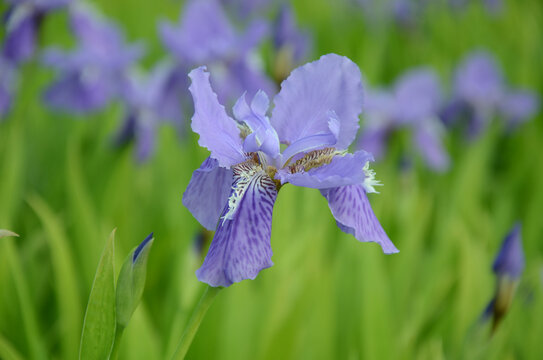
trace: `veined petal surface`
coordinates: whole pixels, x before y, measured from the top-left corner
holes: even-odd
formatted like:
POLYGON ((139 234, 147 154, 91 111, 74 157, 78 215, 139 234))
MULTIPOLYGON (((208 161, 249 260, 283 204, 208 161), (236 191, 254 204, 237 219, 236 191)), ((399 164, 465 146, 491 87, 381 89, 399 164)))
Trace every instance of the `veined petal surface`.
POLYGON ((359 126, 359 115, 362 111, 363 91, 360 72, 358 66, 345 57, 334 54, 323 55, 319 60, 309 63, 294 70, 291 74, 281 85, 281 90, 274 100, 275 107, 272 114, 271 123, 275 128, 282 142, 290 144, 297 140, 314 134, 325 133, 329 131, 329 112, 334 111, 341 122, 336 149, 346 149, 353 141, 359 126))
POLYGON ((199 280, 215 287, 219 286, 226 287, 245 279, 255 279, 260 271, 273 265, 271 260, 272 252, 270 243, 273 206, 277 196, 276 186, 272 179, 262 170, 250 174, 237 172, 235 168, 234 183, 239 185, 233 189, 229 203, 225 208, 208 253, 201 268, 197 270, 196 274, 199 280), (232 197, 236 197, 240 195, 234 202, 232 197), (231 218, 226 215, 233 212, 231 218))
POLYGON ((398 250, 390 240, 376 217, 372 209, 362 184, 357 184, 322 190, 321 191, 322 195, 327 199, 331 211, 337 222, 338 227, 345 232, 354 235, 356 239, 362 242, 376 242, 381 246, 384 253, 388 254, 400 252, 398 250))

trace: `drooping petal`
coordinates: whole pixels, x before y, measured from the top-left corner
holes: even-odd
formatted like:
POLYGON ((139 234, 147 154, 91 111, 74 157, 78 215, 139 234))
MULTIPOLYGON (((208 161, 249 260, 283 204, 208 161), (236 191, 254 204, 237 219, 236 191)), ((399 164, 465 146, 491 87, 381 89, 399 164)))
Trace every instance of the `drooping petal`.
POLYGON ((294 70, 291 74, 281 85, 281 90, 274 100, 275 106, 272 116, 271 122, 277 131, 282 142, 292 143, 299 139, 312 135, 328 131, 329 111, 334 111, 341 122, 340 131, 336 148, 341 149, 347 148, 354 139, 358 126, 358 117, 362 110, 363 93, 360 70, 350 59, 334 54, 323 55, 319 60, 309 63, 294 70))
POLYGON ((229 204, 225 208, 224 215, 219 224, 208 253, 201 268, 197 270, 196 274, 199 280, 215 287, 220 286, 226 287, 245 279, 254 279, 260 271, 273 265, 271 260, 272 252, 270 242, 273 206, 277 195, 275 183, 263 171, 259 171, 246 178, 239 178, 245 175, 235 174, 235 183, 243 182, 243 190, 236 188, 232 191, 232 196, 239 196, 235 201, 229 200, 229 204), (226 218, 227 213, 232 213, 231 206, 235 206, 235 211, 230 218, 226 218))
MULTIPOLYGON (((297 163, 279 170, 275 176, 283 184, 287 182, 297 186, 321 189, 331 188, 354 184, 358 184, 363 183, 366 177, 364 167, 368 161, 373 161, 372 155, 365 151, 361 150, 353 154, 337 155, 333 157, 329 163, 319 159, 319 155, 315 156, 314 161, 312 154, 308 153, 306 157, 311 159, 307 162, 310 167, 308 171, 303 158, 297 161, 297 163), (314 167, 317 161, 317 167, 314 167)), ((326 157, 322 155, 322 160, 326 157)), ((315 153, 319 153, 318 149, 315 153)))
POLYGON ((193 97, 195 113, 192 119, 192 130, 200 135, 199 145, 208 148, 211 153, 211 157, 218 160, 220 166, 228 168, 235 164, 241 163, 245 157, 242 147, 242 140, 240 136, 240 132, 235 121, 227 115, 223 106, 219 103, 216 95, 213 91, 209 79, 209 74, 204 66, 191 71, 188 76, 193 80, 189 89, 193 97))
POLYGON ((505 96, 500 103, 499 107, 501 112, 508 122, 509 125, 513 126, 528 120, 538 112, 540 105, 539 98, 536 93, 528 91, 523 90, 519 91, 515 91, 511 92, 505 96))
POLYGON ((426 124, 415 127, 413 135, 414 136, 415 144, 429 167, 437 171, 444 171, 448 169, 450 164, 450 158, 443 145, 442 140, 442 132, 438 123, 434 123, 430 120, 427 120, 426 124))
POLYGON ((329 189, 321 190, 322 195, 327 199, 331 211, 337 222, 338 227, 343 231, 353 235, 358 240, 364 242, 376 242, 381 246, 384 253, 389 254, 398 252, 398 250, 390 240, 375 215, 372 209, 363 186, 359 184, 338 187, 329 189))
POLYGON ((194 172, 188 186, 183 195, 182 204, 187 207, 194 217, 207 229, 212 231, 216 228, 219 217, 227 202, 231 190, 233 179, 232 171, 218 166, 217 160, 208 157, 203 163, 199 169, 194 172))
POLYGON ((54 109, 63 111, 79 113, 85 113, 98 110, 106 106, 113 95, 115 91, 110 77, 99 72, 88 73, 71 71, 60 78, 57 81, 47 88, 44 94, 44 100, 48 106, 54 109))

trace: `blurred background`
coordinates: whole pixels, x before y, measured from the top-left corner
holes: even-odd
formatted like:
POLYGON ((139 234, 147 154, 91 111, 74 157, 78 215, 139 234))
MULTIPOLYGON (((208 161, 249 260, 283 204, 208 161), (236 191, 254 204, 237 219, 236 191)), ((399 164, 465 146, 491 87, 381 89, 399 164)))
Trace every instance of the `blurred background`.
POLYGON ((127 253, 154 230, 156 239, 149 257, 147 283, 143 299, 122 339, 120 359, 163 359, 171 354, 204 287, 195 277, 211 239, 180 201, 193 172, 208 155, 190 129, 192 103, 187 72, 206 63, 220 100, 228 109, 243 92, 263 89, 272 97, 293 68, 331 52, 346 56, 358 64, 363 74, 366 97, 358 140, 352 146, 374 152, 376 177, 385 185, 369 196, 375 213, 400 254, 384 255, 377 244, 362 244, 338 229, 323 197, 314 190, 285 185, 276 201, 272 227, 273 267, 261 272, 256 280, 238 283, 221 292, 207 315, 187 356, 194 359, 541 359, 543 327, 543 124, 539 106, 543 87, 543 3, 538 0, 508 1, 446 1, 298 0, 293 2, 236 0, 150 1, 3 0, 0 67, 0 228, 12 230, 21 236, 0 238, 0 359, 72 359, 77 357, 85 308, 100 255, 113 228, 117 228, 116 255, 118 269, 127 253), (491 270, 504 238, 515 224, 520 224, 525 263, 521 276, 512 276, 517 290, 500 326, 490 336, 491 319, 483 314, 503 274, 491 270))

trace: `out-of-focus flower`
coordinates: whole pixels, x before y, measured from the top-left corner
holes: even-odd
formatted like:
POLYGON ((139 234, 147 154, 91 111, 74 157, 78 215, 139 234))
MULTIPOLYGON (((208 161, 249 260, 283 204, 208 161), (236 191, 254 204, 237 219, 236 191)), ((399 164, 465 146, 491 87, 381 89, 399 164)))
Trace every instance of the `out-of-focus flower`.
POLYGON ((357 66, 348 59, 331 53, 294 70, 282 84, 281 90, 275 97, 271 119, 267 115, 269 104, 268 96, 259 90, 248 104, 245 94, 240 97, 232 110, 237 121, 229 117, 213 91, 205 67, 194 69, 189 75, 192 81, 190 88, 194 101, 195 113, 192 119, 192 129, 200 135, 199 144, 209 149, 212 154, 194 174, 183 196, 183 203, 203 226, 216 232, 208 253, 201 268, 196 273, 199 280, 214 286, 227 286, 245 279, 254 279, 262 269, 272 266, 270 245, 272 210, 279 190, 285 183, 319 189, 327 201, 340 229, 353 235, 360 241, 378 242, 386 253, 394 253, 398 251, 389 239, 371 209, 366 193, 375 191, 374 186, 379 185, 369 167, 372 155, 362 150, 349 154, 346 150, 356 136, 363 95, 360 72, 357 66), (282 152, 279 144, 286 144, 282 152))
POLYGON ((539 108, 539 98, 533 93, 509 89, 505 82, 502 71, 493 57, 489 52, 477 51, 466 57, 459 66, 455 73, 453 94, 451 101, 442 111, 441 116, 446 125, 451 126, 462 120, 467 121, 468 134, 472 137, 478 136, 488 125, 494 116, 501 115, 511 128, 535 115, 539 108))
POLYGON ((438 117, 442 101, 442 92, 438 78, 434 71, 428 68, 418 68, 410 71, 400 78, 395 85, 393 92, 379 91, 369 91, 366 99, 365 124, 359 142, 360 147, 372 152, 377 158, 383 156, 386 146, 386 141, 392 131, 400 129, 408 129, 411 133, 415 145, 428 166, 434 170, 441 171, 448 169, 450 161, 449 157, 442 144, 443 129, 438 117))
POLYGON ((44 53, 43 61, 45 65, 55 68, 58 72, 58 79, 48 87, 44 95, 45 102, 54 109, 76 113, 85 113, 101 109, 109 103, 121 90, 128 67, 142 55, 142 47, 137 45, 131 46, 126 45, 123 36, 118 28, 112 23, 102 18, 91 8, 80 4, 71 8, 70 21, 72 29, 78 41, 78 47, 69 53, 58 49, 49 49, 44 53))
POLYGON ((159 124, 166 121, 176 122, 181 115, 177 113, 180 100, 175 96, 178 92, 171 88, 181 82, 172 82, 172 74, 174 70, 171 64, 164 62, 159 64, 147 75, 133 72, 128 76, 121 95, 125 108, 125 116, 123 124, 116 137, 116 143, 120 145, 131 140, 136 140, 136 156, 139 161, 145 161, 154 152, 156 131, 159 124))
POLYGON ((8 10, 5 15, 6 33, 2 51, 5 58, 10 61, 16 64, 27 60, 35 53, 37 33, 42 20, 45 15, 52 11, 66 6, 72 0, 7 0, 8 6, 8 10))
POLYGON ((269 8, 270 4, 274 1, 270 0, 220 0, 224 7, 228 10, 230 10, 237 19, 242 20, 256 16, 257 16, 269 8))
POLYGON ((251 97, 260 89, 267 91, 274 91, 274 85, 262 71, 262 67, 259 60, 252 51, 262 40, 268 31, 268 25, 260 20, 253 21, 244 33, 238 33, 228 19, 224 11, 218 2, 214 0, 190 0, 182 11, 182 16, 179 24, 175 25, 165 22, 160 23, 160 33, 163 43, 179 62, 179 66, 186 71, 193 67, 206 64, 212 71, 212 81, 221 102, 226 103, 233 102, 246 90, 251 97))
POLYGON ((493 321, 492 328, 494 332, 509 308, 519 279, 525 267, 525 261, 521 239, 521 225, 517 223, 505 238, 493 265, 493 271, 496 275, 497 279, 497 283, 495 295, 483 313, 483 319, 486 320, 492 317, 493 321))
POLYGON ((309 33, 300 31, 297 27, 292 7, 284 3, 279 10, 278 14, 273 27, 273 42, 275 50, 274 73, 275 82, 280 84, 288 75, 294 67, 300 64, 307 56, 311 46, 311 42, 309 33))
POLYGON ((8 61, 4 59, 0 55, 0 121, 8 113, 11 108, 13 96, 13 92, 16 84, 16 71, 14 66, 8 61))

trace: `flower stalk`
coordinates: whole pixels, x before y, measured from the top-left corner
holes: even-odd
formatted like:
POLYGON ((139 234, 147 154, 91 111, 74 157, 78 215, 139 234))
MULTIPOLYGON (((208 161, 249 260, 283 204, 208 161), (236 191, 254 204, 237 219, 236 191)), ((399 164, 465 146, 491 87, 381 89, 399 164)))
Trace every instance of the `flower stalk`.
POLYGON ((217 287, 207 286, 199 302, 194 310, 178 345, 175 353, 172 358, 172 360, 180 360, 184 359, 200 326, 201 323, 216 296, 223 287, 217 287))

